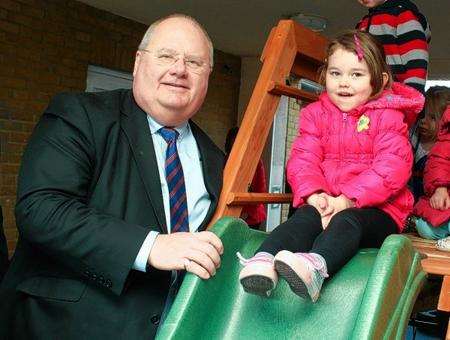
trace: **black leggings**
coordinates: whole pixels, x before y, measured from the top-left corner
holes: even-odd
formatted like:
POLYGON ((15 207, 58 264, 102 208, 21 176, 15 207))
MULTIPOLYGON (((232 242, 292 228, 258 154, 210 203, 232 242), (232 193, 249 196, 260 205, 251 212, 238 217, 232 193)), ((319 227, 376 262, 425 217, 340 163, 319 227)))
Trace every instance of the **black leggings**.
POLYGON ((296 210, 294 214, 286 221, 273 230, 258 250, 275 255, 281 250, 288 250, 292 252, 311 252, 319 254, 324 258, 327 264, 328 274, 332 275, 345 265, 357 252, 359 248, 379 248, 387 236, 397 232, 397 226, 393 219, 385 212, 376 208, 350 208, 337 213, 331 220, 327 228, 323 231, 320 213, 312 205, 305 205, 296 210))

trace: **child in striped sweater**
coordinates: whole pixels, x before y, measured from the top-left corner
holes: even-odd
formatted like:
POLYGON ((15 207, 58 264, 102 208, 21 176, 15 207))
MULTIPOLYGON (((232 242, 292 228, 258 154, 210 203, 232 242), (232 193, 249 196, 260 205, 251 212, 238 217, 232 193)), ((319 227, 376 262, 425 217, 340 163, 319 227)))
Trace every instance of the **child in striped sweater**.
POLYGON ((383 46, 386 56, 386 60, 391 69, 395 80, 411 86, 424 93, 424 88, 427 75, 428 59, 428 45, 431 35, 429 25, 424 15, 420 12, 415 4, 408 0, 358 0, 362 5, 369 8, 368 14, 361 19, 356 28, 362 30, 367 31, 376 37, 383 46))

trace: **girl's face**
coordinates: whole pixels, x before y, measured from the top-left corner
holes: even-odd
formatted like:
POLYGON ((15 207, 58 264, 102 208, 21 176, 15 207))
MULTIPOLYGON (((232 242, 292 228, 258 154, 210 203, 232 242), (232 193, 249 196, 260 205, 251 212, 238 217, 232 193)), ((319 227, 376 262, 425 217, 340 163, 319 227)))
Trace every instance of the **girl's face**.
POLYGON ((371 78, 367 64, 364 59, 360 61, 355 53, 339 48, 328 58, 328 67, 326 73, 325 83, 326 90, 331 101, 343 112, 347 112, 367 102, 372 93, 371 78))
POLYGON ((434 116, 426 115, 424 118, 419 121, 419 126, 418 126, 421 139, 422 142, 428 142, 433 141, 435 132, 437 128, 437 124, 434 116))
POLYGON ((378 6, 384 3, 387 0, 358 0, 359 3, 366 7, 371 8, 378 6))

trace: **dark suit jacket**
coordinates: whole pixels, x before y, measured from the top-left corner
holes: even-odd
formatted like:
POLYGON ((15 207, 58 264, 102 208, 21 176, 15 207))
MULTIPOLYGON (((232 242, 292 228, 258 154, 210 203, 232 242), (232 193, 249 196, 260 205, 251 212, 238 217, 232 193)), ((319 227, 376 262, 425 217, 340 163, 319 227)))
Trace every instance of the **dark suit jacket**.
MULTIPOLYGON (((169 273, 153 269, 148 273, 142 273, 131 269, 137 254, 148 232, 155 230, 163 233, 167 231, 157 164, 146 115, 135 103, 131 91, 118 90, 104 93, 62 94, 55 97, 38 123, 24 155, 19 177, 16 217, 20 235, 15 254, 1 289, 2 312, 0 326, 10 338, 47 339, 148 339, 154 336, 169 287, 169 273)), ((222 184, 223 154, 194 123, 190 122, 200 152, 205 185, 213 202, 201 229, 205 228, 215 209, 222 184)))

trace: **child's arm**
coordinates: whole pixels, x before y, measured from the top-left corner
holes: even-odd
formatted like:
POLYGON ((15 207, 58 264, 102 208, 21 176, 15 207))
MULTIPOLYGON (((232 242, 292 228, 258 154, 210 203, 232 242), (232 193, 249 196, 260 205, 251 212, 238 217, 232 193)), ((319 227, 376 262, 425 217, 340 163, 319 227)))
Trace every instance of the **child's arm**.
POLYGON ((450 208, 450 199, 447 188, 445 187, 438 187, 433 194, 430 199, 430 204, 432 208, 440 210, 445 210, 449 208, 450 208))
POLYGON ((433 147, 430 152, 428 156, 427 162, 425 166, 424 175, 424 188, 426 195, 430 196, 434 193, 437 188, 442 187, 450 187, 450 160, 448 155, 449 153, 448 149, 449 145, 444 142, 438 141, 433 147))
POLYGON ((404 188, 411 174, 411 169, 413 161, 413 157, 411 147, 407 135, 407 127, 403 120, 403 115, 400 111, 394 110, 385 110, 380 118, 377 129, 377 133, 373 141, 373 158, 371 167, 364 171, 341 187, 342 193, 348 198, 354 201, 356 207, 378 206, 384 203, 391 197, 404 188))
POLYGON ((287 179, 292 189, 294 196, 293 205, 296 207, 303 203, 310 195, 320 192, 329 192, 328 185, 320 166, 323 159, 323 150, 321 142, 321 134, 319 126, 319 122, 315 121, 313 113, 308 108, 309 106, 304 109, 300 112, 299 134, 293 144, 290 156, 287 165, 287 179))
POLYGON ((408 9, 398 15, 397 22, 395 40, 385 46, 387 58, 393 58, 394 62, 388 62, 395 69, 397 62, 395 62, 395 54, 399 54, 401 61, 400 67, 403 66, 404 72, 397 74, 398 80, 417 89, 424 94, 424 88, 427 75, 427 71, 429 58, 428 47, 428 31, 427 33, 416 14, 412 11, 408 9), (393 45, 396 45, 396 51, 393 50, 393 45))

